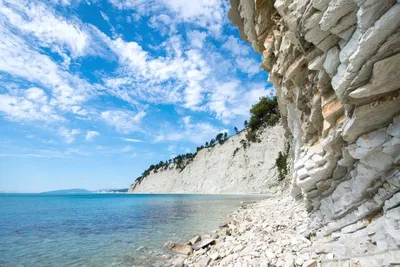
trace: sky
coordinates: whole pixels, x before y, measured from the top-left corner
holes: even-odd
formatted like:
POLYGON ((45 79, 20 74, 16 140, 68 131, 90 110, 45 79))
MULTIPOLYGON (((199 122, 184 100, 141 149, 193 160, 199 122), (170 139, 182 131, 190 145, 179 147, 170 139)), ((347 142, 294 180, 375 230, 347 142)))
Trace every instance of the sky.
POLYGON ((15 192, 36 192, 68 188, 84 188, 92 190, 107 188, 127 188, 149 165, 183 153, 194 152, 196 147, 208 141, 221 131, 227 131, 231 136, 234 127, 242 128, 243 121, 249 117, 249 108, 262 96, 271 94, 272 86, 267 83, 267 74, 260 68, 261 56, 253 51, 249 44, 240 39, 238 29, 228 20, 229 1, 213 0, 115 0, 100 1, 70 0, 29 1, 21 0, 0 1, 0 191, 15 192))

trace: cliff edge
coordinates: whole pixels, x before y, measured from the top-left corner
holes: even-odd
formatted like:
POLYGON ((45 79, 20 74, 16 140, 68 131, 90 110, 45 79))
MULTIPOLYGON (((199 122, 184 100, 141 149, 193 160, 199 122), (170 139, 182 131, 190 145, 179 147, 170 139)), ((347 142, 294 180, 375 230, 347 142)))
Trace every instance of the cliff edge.
POLYGON ((196 155, 191 162, 187 163, 183 169, 177 168, 176 164, 173 163, 157 171, 154 170, 148 175, 136 180, 129 189, 129 193, 223 193, 230 194, 253 193, 265 193, 270 186, 277 184, 278 176, 275 162, 279 152, 284 151, 284 128, 280 125, 265 128, 259 135, 261 142, 247 142, 245 137, 246 131, 242 131, 236 135, 229 138, 220 144, 200 150, 196 155))
MULTIPOLYGON (((320 255, 330 255, 328 260, 349 258, 361 255, 388 255, 388 265, 391 251, 399 251, 400 244, 400 79, 400 2, 393 0, 261 0, 252 1, 231 0, 230 19, 239 28, 242 37, 249 42, 255 50, 262 54, 262 66, 269 74, 269 80, 275 87, 282 119, 293 149, 291 190, 292 196, 303 200, 307 207, 311 221, 303 234, 313 240, 313 250, 320 255)), ((368 266, 382 266, 372 264, 368 266)))

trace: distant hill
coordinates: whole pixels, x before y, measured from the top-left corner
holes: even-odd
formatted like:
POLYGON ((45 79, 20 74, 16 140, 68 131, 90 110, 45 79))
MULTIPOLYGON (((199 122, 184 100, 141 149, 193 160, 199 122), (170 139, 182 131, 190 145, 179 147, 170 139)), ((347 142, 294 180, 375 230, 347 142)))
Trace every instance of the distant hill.
POLYGON ((95 191, 95 193, 124 193, 128 192, 128 188, 124 188, 122 189, 100 189, 95 191))
POLYGON ((84 189, 66 189, 64 190, 58 190, 43 192, 40 194, 90 194, 94 192, 84 189))

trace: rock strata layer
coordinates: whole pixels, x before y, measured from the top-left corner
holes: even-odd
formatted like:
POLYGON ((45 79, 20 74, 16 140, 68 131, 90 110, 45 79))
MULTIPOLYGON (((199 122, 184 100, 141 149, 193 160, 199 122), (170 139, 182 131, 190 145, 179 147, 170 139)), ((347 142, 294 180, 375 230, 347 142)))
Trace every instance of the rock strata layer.
POLYGON ((333 253, 331 259, 342 259, 367 255, 390 255, 391 251, 398 251, 400 244, 400 34, 400 2, 393 0, 259 0, 253 1, 231 0, 230 19, 240 29, 241 37, 249 42, 255 50, 262 54, 262 66, 269 74, 269 80, 275 87, 284 126, 293 148, 292 185, 292 196, 303 199, 309 214, 310 221, 305 232, 316 236, 314 251, 321 254, 333 253))
POLYGON ((142 180, 138 180, 129 188, 129 192, 134 193, 262 193, 267 191, 269 187, 277 183, 277 174, 275 161, 279 152, 284 150, 284 128, 280 125, 276 125, 278 126, 265 128, 260 135, 261 143, 248 143, 245 136, 246 132, 242 131, 236 135, 229 138, 222 144, 218 144, 213 147, 203 149, 199 151, 194 159, 182 170, 176 168, 175 164, 171 164, 165 169, 152 172, 142 180))

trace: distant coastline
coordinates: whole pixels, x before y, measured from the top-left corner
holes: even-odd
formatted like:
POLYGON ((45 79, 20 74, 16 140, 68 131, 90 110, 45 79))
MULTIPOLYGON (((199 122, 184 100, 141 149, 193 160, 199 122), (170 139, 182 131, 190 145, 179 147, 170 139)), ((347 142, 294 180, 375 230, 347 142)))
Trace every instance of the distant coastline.
POLYGON ((76 189, 71 189, 57 190, 42 192, 40 194, 56 195, 71 194, 98 194, 103 193, 101 194, 120 193, 126 193, 128 192, 128 188, 118 189, 101 189, 93 191, 82 189, 74 188, 76 189))

